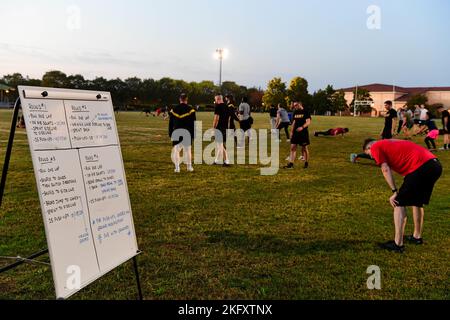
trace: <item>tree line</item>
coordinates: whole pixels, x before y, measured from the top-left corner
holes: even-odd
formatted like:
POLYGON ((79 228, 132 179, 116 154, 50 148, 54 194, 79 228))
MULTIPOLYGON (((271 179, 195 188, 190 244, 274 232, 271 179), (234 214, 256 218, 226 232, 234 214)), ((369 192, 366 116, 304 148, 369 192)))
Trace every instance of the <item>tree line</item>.
POLYGON ((319 90, 310 95, 308 88, 308 81, 301 77, 295 77, 290 81, 289 86, 279 78, 275 78, 270 81, 263 97, 263 102, 266 107, 281 105, 284 107, 289 107, 293 101, 302 102, 304 106, 317 114, 325 114, 329 113, 334 114, 341 112, 348 111, 349 107, 345 98, 345 92, 334 90, 333 86, 329 85, 324 89, 319 90))
MULTIPOLYGON (((262 106, 262 99, 264 92, 258 88, 249 88, 230 81, 224 82, 220 88, 212 81, 192 82, 187 82, 183 80, 177 80, 166 77, 159 80, 151 79, 141 79, 137 77, 133 77, 123 80, 119 78, 113 79, 107 79, 103 77, 98 77, 92 80, 85 79, 82 75, 67 75, 60 71, 49 71, 40 79, 33 79, 26 77, 19 73, 9 74, 0 78, 0 82, 14 88, 21 85, 77 89, 83 90, 106 91, 111 92, 115 106, 122 109, 152 109, 169 105, 176 104, 181 93, 186 93, 189 97, 190 104, 194 105, 205 106, 212 105, 215 93, 232 94, 238 102, 244 97, 248 97, 250 104, 257 109, 262 106)), ((18 96, 17 91, 10 91, 9 96, 11 101, 18 96)))
MULTIPOLYGON (((137 77, 131 77, 124 80, 119 78, 113 79, 107 79, 103 77, 97 77, 92 80, 86 79, 81 75, 68 75, 60 71, 49 71, 40 79, 33 79, 18 73, 6 75, 0 78, 0 82, 14 88, 20 85, 37 86, 111 92, 115 106, 121 109, 150 109, 177 104, 180 93, 187 93, 191 104, 200 106, 204 109, 212 108, 215 93, 232 94, 238 102, 244 97, 248 98, 254 112, 268 111, 271 106, 280 104, 288 108, 294 100, 300 101, 312 112, 319 115, 328 114, 337 114, 341 112, 353 112, 354 103, 355 99, 348 105, 343 91, 334 89, 332 85, 309 94, 308 81, 301 77, 295 77, 288 83, 277 77, 269 81, 266 90, 253 87, 249 88, 231 81, 224 81, 221 88, 212 81, 190 82, 166 77, 158 80, 152 79, 141 79, 137 77)), ((427 97, 418 93, 407 104, 407 108, 412 108, 416 105, 427 104, 427 97)), ((372 101, 369 91, 359 87, 357 101, 372 101)), ((358 111, 364 113, 370 113, 372 108, 369 102, 367 106, 359 106, 358 111)), ((14 100, 18 94, 15 90, 7 94, 10 101, 14 100)))

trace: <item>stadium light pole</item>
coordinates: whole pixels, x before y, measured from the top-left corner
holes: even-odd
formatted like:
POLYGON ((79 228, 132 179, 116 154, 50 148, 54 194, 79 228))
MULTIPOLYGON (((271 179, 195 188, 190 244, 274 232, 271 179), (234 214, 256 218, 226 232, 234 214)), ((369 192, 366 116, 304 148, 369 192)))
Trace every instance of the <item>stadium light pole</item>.
POLYGON ((219 86, 221 89, 222 85, 222 79, 223 65, 223 61, 228 55, 228 50, 226 49, 220 48, 216 50, 215 56, 219 61, 220 66, 219 73, 219 86))

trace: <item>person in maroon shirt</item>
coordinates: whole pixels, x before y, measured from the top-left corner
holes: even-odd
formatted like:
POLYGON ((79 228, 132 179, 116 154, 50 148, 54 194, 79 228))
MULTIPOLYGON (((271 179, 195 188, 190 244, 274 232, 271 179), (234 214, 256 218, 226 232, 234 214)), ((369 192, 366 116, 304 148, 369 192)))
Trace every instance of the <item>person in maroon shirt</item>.
POLYGON ((366 154, 372 157, 381 168, 384 176, 388 184, 392 189, 393 195, 390 199, 390 203, 394 209, 395 235, 395 240, 381 245, 383 249, 402 253, 404 250, 404 236, 407 219, 406 207, 413 207, 414 224, 415 228, 414 234, 406 239, 408 242, 419 245, 423 244, 423 240, 422 236, 424 221, 424 206, 429 204, 433 191, 435 185, 441 176, 443 171, 442 167, 436 156, 424 148, 410 141, 394 140, 388 140, 378 141, 371 139, 365 141, 363 149, 366 154), (402 187, 398 191, 393 173, 393 171, 405 177, 402 187))
POLYGON ((342 135, 344 138, 344 135, 350 131, 348 128, 334 128, 336 129, 331 129, 327 131, 322 132, 316 131, 315 133, 315 137, 318 137, 322 135, 325 136, 335 136, 342 135))

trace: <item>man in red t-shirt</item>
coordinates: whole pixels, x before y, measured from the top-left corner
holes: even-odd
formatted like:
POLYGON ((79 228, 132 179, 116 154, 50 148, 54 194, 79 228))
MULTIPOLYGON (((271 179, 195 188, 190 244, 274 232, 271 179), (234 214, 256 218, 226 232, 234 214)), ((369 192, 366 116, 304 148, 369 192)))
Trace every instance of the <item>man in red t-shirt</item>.
POLYGON ((321 132, 315 132, 315 136, 318 137, 322 135, 325 136, 336 136, 341 135, 343 136, 350 131, 348 128, 334 128, 336 129, 331 129, 327 131, 321 132))
POLYGON ((404 236, 407 219, 406 207, 413 207, 413 211, 415 230, 413 235, 407 238, 408 242, 420 245, 424 243, 422 238, 424 219, 424 206, 429 204, 433 191, 435 185, 441 176, 443 169, 437 157, 424 148, 410 141, 394 140, 388 140, 378 141, 371 139, 366 140, 363 148, 365 153, 373 158, 382 169, 385 178, 393 193, 390 202, 394 209, 395 234, 395 241, 382 244, 382 248, 401 253, 404 251, 404 236), (405 177, 403 186, 398 191, 393 175, 393 171, 405 177))

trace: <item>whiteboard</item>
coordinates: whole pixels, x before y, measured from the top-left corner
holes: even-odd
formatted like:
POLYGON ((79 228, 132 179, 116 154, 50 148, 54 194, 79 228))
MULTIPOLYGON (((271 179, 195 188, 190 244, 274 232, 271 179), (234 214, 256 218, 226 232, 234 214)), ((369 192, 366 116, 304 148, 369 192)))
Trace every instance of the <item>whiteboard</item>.
POLYGON ((120 265, 136 256, 139 252, 137 242, 118 133, 110 93, 87 91, 18 86, 33 163, 49 251, 56 294, 57 299, 66 299, 120 265))

